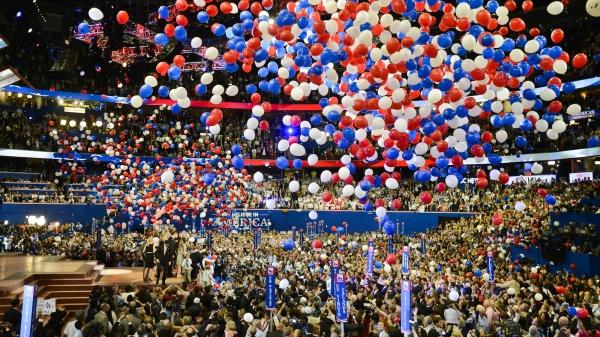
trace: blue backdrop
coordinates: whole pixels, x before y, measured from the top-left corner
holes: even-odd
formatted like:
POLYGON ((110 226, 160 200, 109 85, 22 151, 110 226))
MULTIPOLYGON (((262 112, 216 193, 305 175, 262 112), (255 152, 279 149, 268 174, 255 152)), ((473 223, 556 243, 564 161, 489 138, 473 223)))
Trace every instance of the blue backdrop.
POLYGON ((521 246, 510 245, 510 259, 513 261, 520 259, 526 258, 532 261, 536 264, 543 265, 547 265, 552 272, 565 271, 575 274, 579 276, 584 275, 600 275, 600 256, 594 256, 590 254, 566 252, 564 261, 560 263, 552 265, 549 261, 543 258, 541 254, 541 250, 536 246, 531 246, 527 249, 521 246))
MULTIPOLYGON (((230 221, 233 228, 242 229, 250 224, 257 224, 270 229, 280 231, 289 231, 293 225, 299 228, 306 228, 307 222, 316 222, 320 228, 328 230, 333 226, 342 226, 344 222, 348 223, 348 232, 359 232, 374 231, 379 229, 379 225, 375 220, 375 212, 353 211, 318 211, 318 219, 314 221, 309 219, 309 211, 283 210, 261 210, 234 210, 230 221)), ((100 220, 106 214, 105 205, 63 204, 39 204, 17 203, 4 203, 0 208, 0 221, 8 220, 12 223, 26 223, 27 215, 45 216, 47 222, 58 221, 62 223, 77 222, 84 224, 90 224, 93 218, 100 220)), ((397 233, 409 234, 423 232, 429 229, 437 228, 439 223, 448 218, 470 217, 474 213, 402 212, 388 212, 388 218, 397 224, 397 233)), ((188 218, 185 225, 192 227, 192 221, 199 230, 200 218, 188 218)), ((115 220, 119 222, 126 221, 124 217, 115 220)), ((209 213, 208 218, 212 217, 209 213)))
POLYGON ((596 224, 596 233, 600 233, 600 215, 592 213, 582 213, 574 212, 556 213, 554 212, 550 214, 552 222, 559 221, 560 225, 565 225, 569 223, 569 222, 573 222, 577 225, 584 224, 596 224))

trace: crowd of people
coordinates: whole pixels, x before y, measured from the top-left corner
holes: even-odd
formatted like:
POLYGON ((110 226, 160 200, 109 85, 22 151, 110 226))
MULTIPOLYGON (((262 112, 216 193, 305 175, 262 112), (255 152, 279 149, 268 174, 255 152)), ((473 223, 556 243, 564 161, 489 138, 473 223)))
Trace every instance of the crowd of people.
MULTIPOLYGON (((282 248, 281 242, 290 237, 289 233, 264 231, 258 250, 253 249, 253 236, 250 232, 224 234, 215 232, 209 246, 205 238, 195 238, 197 234, 169 229, 161 229, 115 236, 105 233, 103 245, 96 253, 94 236, 77 232, 66 235, 69 227, 53 228, 54 234, 38 241, 40 247, 54 247, 34 252, 41 254, 66 254, 72 258, 96 258, 110 266, 143 266, 147 284, 93 289, 87 311, 78 314, 65 330, 66 336, 273 336, 343 336, 335 318, 335 302, 331 299, 330 268, 332 260, 338 259, 347 278, 349 320, 344 327, 344 336, 400 336, 400 280, 407 277, 412 283, 411 335, 417 337, 446 336, 512 336, 543 337, 598 336, 600 313, 598 276, 575 276, 572 270, 551 273, 548 266, 538 266, 525 259, 509 259, 510 244, 530 245, 544 231, 553 226, 533 199, 524 213, 505 211, 503 226, 492 225, 492 211, 485 211, 472 218, 462 218, 421 236, 395 236, 394 243, 395 254, 387 255, 386 235, 382 233, 346 234, 319 233, 290 249, 282 248), (269 265, 277 267, 277 309, 271 314, 264 305, 264 269, 269 265), (373 275, 366 274, 366 249, 369 238, 376 243, 373 275), (398 257, 403 246, 410 246, 410 275, 402 275, 398 257), (490 251, 495 259, 495 281, 490 282, 485 256, 490 251), (165 275, 179 276, 179 283, 162 287, 165 275), (426 249, 422 250, 422 238, 426 241, 426 249)), ((39 336, 57 336, 53 320, 37 332, 39 336)), ((45 230, 24 227, 13 230, 13 236, 20 230, 29 235, 45 230)), ((586 187, 579 186, 579 193, 585 193, 586 187)))

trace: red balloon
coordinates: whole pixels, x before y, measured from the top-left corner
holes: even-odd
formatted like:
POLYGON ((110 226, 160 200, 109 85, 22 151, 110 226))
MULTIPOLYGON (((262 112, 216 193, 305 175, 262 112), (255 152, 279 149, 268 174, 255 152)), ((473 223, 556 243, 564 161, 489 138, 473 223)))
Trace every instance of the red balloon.
POLYGON ((185 57, 181 55, 175 55, 173 59, 173 63, 180 68, 184 66, 185 62, 185 57))
POLYGON ((527 0, 522 3, 522 8, 524 12, 527 12, 532 10, 534 5, 532 1, 528 0, 527 0))
POLYGON ((183 11, 187 10, 188 6, 188 4, 186 0, 177 0, 175 4, 176 9, 179 11, 183 11))
POLYGON ((430 204, 432 201, 432 196, 430 192, 428 191, 424 191, 420 193, 420 199, 423 204, 430 204))
POLYGON ((391 207, 394 209, 400 209, 402 205, 400 199, 393 199, 391 203, 391 207))
POLYGON ((332 226, 331 229, 332 232, 336 232, 337 228, 336 226, 332 226))
POLYGON ((206 13, 207 13, 209 17, 215 17, 218 13, 218 8, 214 5, 210 5, 206 7, 206 13))
POLYGON ((156 66, 155 70, 156 70, 157 74, 158 72, 161 76, 165 76, 169 69, 169 64, 165 62, 159 62, 156 66))
POLYGON ((514 18, 509 21, 509 26, 511 30, 515 32, 519 32, 523 31, 526 27, 526 25, 524 21, 520 18, 514 18))
POLYGON ((556 286, 555 289, 558 294, 564 294, 566 289, 565 288, 564 286, 556 286))
POLYGON ((116 18, 118 23, 122 25, 126 24, 129 20, 129 14, 125 11, 122 10, 118 12, 116 18))
POLYGON ((268 121, 264 120, 262 120, 259 124, 259 128, 263 131, 267 131, 269 129, 269 125, 268 121))
POLYGON ((577 310, 577 317, 580 319, 585 319, 585 318, 589 317, 589 313, 586 308, 580 308, 578 309, 577 310))
POLYGON ((441 182, 436 185, 436 191, 439 193, 441 193, 445 191, 446 189, 446 184, 443 182, 441 182))
POLYGON ((224 14, 229 14, 232 12, 233 8, 233 6, 228 2, 222 2, 219 7, 221 12, 224 14))
POLYGON ((322 200, 325 202, 330 202, 332 199, 332 194, 329 192, 324 192, 322 196, 322 200))
POLYGON ((501 214, 497 213, 495 213, 492 217, 492 223, 496 226, 498 226, 503 223, 503 219, 501 214))
POLYGON ((393 265, 397 263, 397 258, 395 254, 391 253, 387 255, 386 259, 386 263, 390 265, 393 265))
POLYGON ((173 37, 174 35, 175 28, 173 24, 166 24, 163 30, 166 36, 169 37, 173 37))
POLYGON ((479 189, 483 189, 487 188, 488 184, 488 180, 485 178, 477 178, 476 185, 479 189))
POLYGON ((178 14, 176 17, 176 23, 180 26, 187 26, 188 24, 188 20, 186 16, 181 14, 178 14))
POLYGON ((546 189, 542 188, 539 188, 537 191, 538 195, 542 196, 540 197, 545 197, 548 193, 546 189))
POLYGON ((507 184, 509 180, 509 174, 505 173, 507 172, 501 172, 498 178, 499 182, 503 184, 507 184))
POLYGON ((458 168, 459 168, 463 165, 463 161, 462 157, 458 155, 454 155, 451 160, 453 165, 454 166, 458 168))
POLYGON ((561 29, 554 29, 551 34, 551 40, 555 43, 560 43, 564 38, 564 31, 561 29))
POLYGON ((579 53, 574 56, 572 60, 572 64, 575 69, 584 67, 587 63, 588 59, 586 54, 584 53, 579 53))
POLYGON ((314 239, 316 240, 313 240, 312 244, 312 248, 316 250, 319 249, 321 249, 323 246, 323 242, 320 240, 318 239, 314 239))

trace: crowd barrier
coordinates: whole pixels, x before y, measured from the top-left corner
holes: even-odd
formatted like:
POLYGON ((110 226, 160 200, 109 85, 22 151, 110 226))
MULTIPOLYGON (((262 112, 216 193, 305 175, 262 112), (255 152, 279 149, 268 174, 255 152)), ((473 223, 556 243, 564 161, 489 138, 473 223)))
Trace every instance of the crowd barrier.
POLYGON ((545 259, 542 255, 541 249, 537 246, 531 246, 527 248, 521 246, 511 245, 510 250, 510 259, 513 261, 527 259, 538 265, 548 265, 551 272, 558 272, 565 271, 579 276, 586 275, 600 275, 600 256, 595 256, 590 254, 570 252, 565 252, 563 261, 559 263, 551 264, 549 260, 545 259))
MULTIPOLYGON (((248 229, 252 226, 258 226, 265 229, 280 231, 290 231, 294 225, 298 229, 306 229, 307 223, 315 223, 314 230, 330 231, 332 226, 343 226, 346 222, 349 233, 375 231, 380 229, 379 224, 376 220, 375 212, 326 210, 318 211, 318 219, 313 221, 309 217, 309 211, 252 209, 246 210, 233 210, 231 218, 226 220, 232 229, 243 230, 248 229)), ((70 204, 30 203, 4 203, 0 208, 0 221, 7 220, 11 223, 26 223, 28 215, 44 216, 47 223, 51 222, 91 224, 93 218, 100 220, 106 215, 105 205, 70 204)), ((388 212, 388 218, 397 225, 397 233, 411 234, 424 232, 435 228, 449 220, 461 217, 470 217, 474 213, 430 212, 388 212)), ((203 220, 198 217, 187 217, 178 227, 182 229, 199 229, 203 220)), ((115 219, 119 222, 127 221, 127 217, 120 216, 115 219)), ((210 212, 204 220, 215 218, 210 212)))

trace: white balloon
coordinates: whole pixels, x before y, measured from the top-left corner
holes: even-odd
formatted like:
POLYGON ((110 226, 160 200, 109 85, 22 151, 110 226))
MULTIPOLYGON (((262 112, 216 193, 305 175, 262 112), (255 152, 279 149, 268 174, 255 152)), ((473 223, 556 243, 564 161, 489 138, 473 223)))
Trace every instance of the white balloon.
POLYGON ((213 82, 214 77, 213 76, 211 73, 205 73, 201 75, 200 82, 203 84, 207 85, 213 82))
POLYGON ((254 140, 256 135, 254 130, 250 129, 245 129, 243 135, 245 139, 250 141, 254 140))
POLYGON ((352 185, 345 185, 342 190, 342 195, 346 197, 350 197, 353 193, 354 195, 354 189, 352 185))
POLYGON ((243 316, 243 320, 247 323, 252 323, 254 319, 254 316, 250 313, 245 313, 243 316))
POLYGON ((318 161, 318 156, 315 154, 310 154, 307 159, 309 166, 314 166, 318 161))
POLYGON ((558 15, 563 12, 564 8, 564 6, 562 2, 560 1, 553 1, 547 6, 547 10, 549 14, 554 15, 558 15))
POLYGON ((286 279, 282 279, 279 283, 279 288, 283 290, 285 290, 289 285, 289 281, 286 279))
POLYGON ((95 21, 99 21, 103 19, 104 16, 102 11, 100 9, 93 7, 88 11, 88 15, 91 19, 95 21))
POLYGON ((136 95, 131 98, 130 103, 133 108, 138 108, 142 106, 143 104, 143 98, 138 95, 136 95))
POLYGON ((543 119, 538 119, 535 126, 537 131, 542 132, 546 132, 548 129, 548 123, 547 121, 543 119))
MULTIPOLYGON (((219 134, 221 129, 220 125, 218 124, 209 127, 209 132, 214 135, 219 134)), ((251 129, 250 131, 252 131, 251 129)))
POLYGON ((600 0, 587 0, 586 5, 586 10, 589 15, 593 17, 600 17, 600 0))
POLYGON ((324 170, 320 175, 320 179, 322 183, 328 183, 332 178, 332 172, 328 170, 324 170))
POLYGON ((538 163, 534 163, 531 168, 531 172, 534 174, 541 174, 543 170, 543 166, 542 165, 538 163))
POLYGON ((548 129, 546 132, 547 137, 552 140, 557 140, 559 136, 558 132, 556 130, 552 129, 548 129))
POLYGON ((557 120, 553 123, 552 127, 558 134, 563 133, 566 129, 567 125, 561 120, 557 120))
POLYGON ((253 178, 256 183, 260 183, 264 180, 264 176, 262 172, 259 171, 254 173, 253 178))
POLYGON ((507 132, 504 130, 500 130, 496 132, 496 139, 499 143, 503 143, 507 140, 508 136, 507 132))
POLYGON ((213 61, 218 57, 219 53, 216 47, 209 47, 205 52, 205 58, 207 58, 209 60, 213 61))
POLYGON ((342 164, 346 165, 350 163, 351 162, 351 158, 350 155, 343 155, 340 160, 342 163, 342 164))
POLYGON ((296 143, 290 145, 290 153, 295 156, 297 157, 302 156, 304 156, 306 153, 304 146, 300 144, 296 143))
POLYGON ((283 152, 287 151, 289 149, 290 145, 288 141, 284 139, 283 139, 279 141, 277 145, 278 151, 283 152))
POLYGON ((581 111, 582 110, 580 105, 578 104, 572 104, 568 106, 567 111, 566 109, 567 114, 572 115, 576 115, 580 113, 581 111))
POLYGON ((564 74, 567 72, 568 66, 566 62, 562 60, 555 60, 554 64, 553 65, 553 69, 556 73, 560 74, 564 74))
POLYGON ((453 291, 450 291, 449 295, 449 299, 454 302, 456 302, 459 298, 459 293, 455 290, 451 290, 453 291))
POLYGON ((385 182, 386 187, 390 189, 396 189, 400 186, 399 185, 398 181, 394 178, 387 178, 385 182))
POLYGON ((458 178, 454 175, 449 175, 445 177, 445 182, 448 188, 453 188, 457 187, 458 183, 458 178))
POLYGON ((157 79, 153 76, 146 76, 144 80, 144 83, 152 87, 156 87, 158 84, 158 83, 157 79))
POLYGON ((381 206, 376 208, 376 212, 377 217, 381 218, 385 216, 387 212, 386 208, 381 206))
POLYGON ((497 181, 499 177, 500 173, 500 171, 496 169, 494 169, 490 171, 489 176, 491 180, 497 181))
POLYGON ((238 87, 234 85, 230 85, 225 92, 226 95, 232 97, 232 96, 236 96, 239 92, 239 88, 238 87))
POLYGON ((161 175, 161 182, 164 184, 170 184, 174 179, 174 172, 170 170, 165 170, 161 175))
POLYGON ((216 105, 222 103, 223 99, 222 96, 218 95, 212 95, 209 101, 213 104, 216 105))
POLYGON ((415 146, 415 154, 420 155, 421 155, 425 154, 428 150, 428 145, 422 141, 415 146))
POLYGON ((192 37, 191 44, 192 48, 196 49, 201 47, 202 45, 202 39, 198 37, 194 37, 193 39, 192 37))
POLYGON ((314 220, 316 220, 318 218, 318 214, 315 210, 309 212, 309 219, 314 220))
POLYGON ((350 170, 346 167, 342 167, 338 170, 338 174, 340 178, 340 179, 344 180, 350 176, 350 170))
POLYGON ((537 293, 534 295, 534 299, 539 302, 543 300, 543 295, 541 293, 537 293))
POLYGON ((293 100, 299 101, 303 99, 304 95, 304 91, 300 87, 296 87, 291 90, 291 96, 293 100))
POLYGON ((520 211, 518 212, 522 212, 524 211, 526 207, 525 203, 524 203, 521 201, 517 201, 515 204, 515 210, 520 211))
POLYGON ((294 180, 293 180, 289 183, 288 187, 291 192, 296 192, 298 191, 300 187, 300 183, 298 181, 294 180))
POLYGON ((318 184, 314 182, 313 182, 309 184, 308 188, 308 192, 312 194, 316 194, 319 190, 320 188, 318 184))
POLYGON ((434 104, 438 102, 442 99, 442 92, 438 89, 432 89, 429 93, 427 98, 430 103, 434 103, 434 104))

